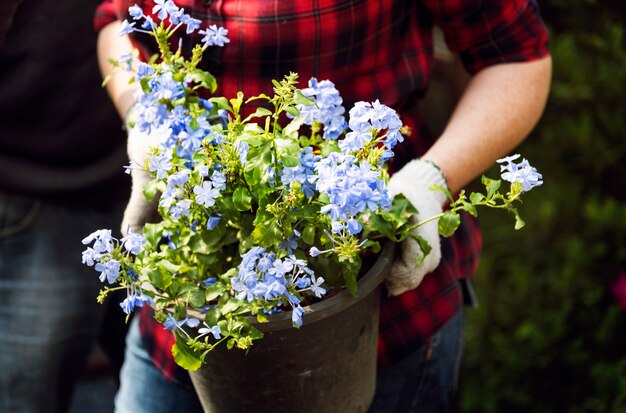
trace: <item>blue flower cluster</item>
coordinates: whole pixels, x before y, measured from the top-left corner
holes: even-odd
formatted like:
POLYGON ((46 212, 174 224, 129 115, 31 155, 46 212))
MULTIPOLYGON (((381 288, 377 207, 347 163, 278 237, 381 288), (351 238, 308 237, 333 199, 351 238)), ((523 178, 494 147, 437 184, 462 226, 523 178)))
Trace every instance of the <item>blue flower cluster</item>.
POLYGON ((318 155, 314 155, 312 147, 306 147, 300 155, 300 161, 298 165, 294 167, 286 167, 282 169, 281 176, 281 183, 286 186, 293 187, 294 183, 299 183, 301 189, 307 198, 312 198, 314 195, 315 182, 317 178, 315 171, 316 164, 322 158, 318 155))
POLYGON ((367 161, 359 161, 355 156, 348 154, 341 154, 335 152, 316 163, 317 178, 316 188, 319 192, 328 194, 329 203, 321 208, 321 212, 329 214, 332 221, 332 233, 341 234, 344 230, 351 235, 355 235, 361 232, 362 226, 356 218, 358 214, 368 211, 374 211, 379 208, 388 209, 392 204, 379 171, 372 168, 367 161))
POLYGON ((364 102, 357 102, 349 113, 350 118, 349 123, 350 132, 346 133, 345 139, 339 141, 339 146, 343 153, 347 153, 356 152, 364 148, 368 143, 374 139, 377 143, 382 143, 385 149, 380 160, 381 164, 392 158, 394 154, 392 150, 398 142, 402 142, 404 138, 400 132, 402 126, 402 122, 396 112, 392 109, 376 100, 374 103, 364 102))
MULTIPOLYGON (((129 254, 138 255, 143 249, 147 239, 141 234, 134 233, 129 227, 128 234, 119 241, 111 236, 111 230, 105 229, 98 230, 89 235, 82 240, 83 245, 87 245, 93 243, 92 247, 88 247, 82 254, 82 263, 90 266, 94 266, 95 270, 101 273, 99 278, 101 282, 107 282, 112 285, 118 278, 122 270, 122 266, 119 260, 112 258, 110 254, 119 249, 120 243, 129 254)), ((135 307, 141 307, 152 302, 151 298, 140 291, 138 291, 134 285, 127 289, 127 297, 120 305, 126 314, 130 314, 135 307)), ((127 271, 127 275, 133 279, 138 276, 131 267, 127 271)))
POLYGON ((542 175, 524 159, 517 164, 512 162, 520 158, 519 154, 513 155, 497 160, 497 162, 501 164, 502 179, 512 183, 516 182, 521 183, 524 191, 529 191, 533 188, 543 184, 542 175))
POLYGON ((292 321, 296 325, 301 327, 303 311, 300 300, 293 291, 301 292, 309 290, 317 297, 321 298, 327 291, 320 286, 325 280, 321 277, 316 277, 313 271, 307 267, 307 262, 291 255, 281 258, 261 247, 254 247, 242 255, 242 261, 238 268, 238 274, 231 279, 232 288, 237 293, 236 299, 251 302, 258 300, 265 302, 282 302, 292 307, 292 321))
POLYGON ((170 331, 174 331, 178 329, 185 334, 188 333, 181 327, 186 326, 192 328, 196 328, 200 327, 198 330, 199 335, 196 337, 198 338, 202 337, 211 333, 216 340, 221 338, 221 329, 218 325, 210 326, 206 323, 199 320, 199 319, 188 316, 181 320, 177 320, 170 314, 163 323, 164 328, 170 331))
MULTIPOLYGON (((186 27, 185 31, 187 35, 191 34, 200 28, 201 21, 192 17, 185 13, 184 9, 179 7, 171 0, 155 0, 152 13, 157 15, 158 19, 162 21, 169 19, 170 26, 168 27, 174 31, 183 25, 186 27)), ((120 36, 135 32, 145 32, 155 29, 156 25, 152 17, 144 14, 142 8, 135 4, 129 8, 129 14, 134 21, 123 20, 120 32, 120 36), (136 27, 136 22, 143 19, 141 29, 136 27)), ((230 42, 227 36, 229 30, 215 25, 211 25, 205 30, 199 30, 198 33, 203 36, 201 40, 204 49, 211 46, 219 46, 221 47, 230 42)))
POLYGON ((323 136, 324 140, 336 140, 345 131, 347 124, 344 115, 345 109, 342 105, 343 101, 333 82, 326 80, 319 82, 313 76, 308 83, 308 88, 302 89, 302 94, 314 100, 315 105, 305 105, 301 104, 297 105, 300 115, 305 117, 305 125, 312 125, 316 120, 324 125, 323 136))

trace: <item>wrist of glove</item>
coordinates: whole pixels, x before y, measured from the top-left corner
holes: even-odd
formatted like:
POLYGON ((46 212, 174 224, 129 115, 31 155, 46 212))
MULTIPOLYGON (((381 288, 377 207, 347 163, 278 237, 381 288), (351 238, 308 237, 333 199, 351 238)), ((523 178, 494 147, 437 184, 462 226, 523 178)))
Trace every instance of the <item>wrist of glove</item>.
POLYGON ((130 174, 132 181, 131 194, 123 215, 121 226, 121 232, 125 237, 130 229, 136 233, 140 233, 145 223, 150 222, 158 222, 160 219, 158 212, 158 195, 152 201, 148 201, 143 194, 143 187, 153 179, 147 171, 147 166, 149 154, 164 140, 164 135, 157 132, 148 134, 140 131, 138 127, 130 127, 127 120, 126 127, 128 132, 127 149, 128 155, 132 165, 130 174))
MULTIPOLYGON (((397 249, 396 257, 385 280, 385 284, 390 295, 399 295, 406 291, 416 288, 427 274, 436 269, 441 259, 441 248, 438 227, 438 220, 434 220, 415 228, 411 234, 419 236, 428 242, 431 248, 431 252, 424 257, 418 242, 411 235, 400 243, 397 249)), ((396 194, 403 194, 417 210, 418 214, 411 218, 414 223, 433 217, 441 213, 447 198, 442 192, 430 190, 431 185, 447 186, 445 178, 437 166, 428 161, 417 159, 408 163, 400 170, 391 176, 388 187, 389 195, 392 199, 396 194)))

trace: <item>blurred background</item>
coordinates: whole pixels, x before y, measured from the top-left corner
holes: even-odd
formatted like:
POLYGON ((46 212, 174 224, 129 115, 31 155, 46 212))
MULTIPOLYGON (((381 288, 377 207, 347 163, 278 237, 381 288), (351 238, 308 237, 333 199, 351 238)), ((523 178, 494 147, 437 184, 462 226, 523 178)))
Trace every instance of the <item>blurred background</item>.
MULTIPOLYGON (((550 30, 554 72, 552 89, 546 112, 530 138, 517 150, 544 175, 544 185, 527 195, 520 211, 527 224, 521 231, 513 231, 513 217, 489 210, 479 211, 484 237, 484 252, 475 284, 480 306, 467 311, 467 337, 462 375, 461 411, 466 413, 515 412, 626 412, 626 41, 624 33, 626 4, 623 0, 605 1, 583 0, 539 0, 542 14, 550 30)), ((495 168, 485 174, 492 177, 500 176, 495 168)))

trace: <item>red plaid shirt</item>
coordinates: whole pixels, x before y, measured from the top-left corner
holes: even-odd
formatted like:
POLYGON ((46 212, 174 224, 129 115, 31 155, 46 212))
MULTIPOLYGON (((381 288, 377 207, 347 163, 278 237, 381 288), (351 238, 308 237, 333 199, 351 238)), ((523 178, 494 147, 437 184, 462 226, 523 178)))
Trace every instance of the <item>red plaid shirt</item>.
MULTIPOLYGON (((332 80, 341 94, 348 110, 356 100, 372 101, 378 99, 397 110, 406 125, 411 127, 413 135, 395 148, 396 156, 392 168, 396 170, 409 160, 423 154, 433 141, 419 117, 418 101, 426 93, 433 60, 433 24, 443 28, 449 48, 460 55, 469 72, 474 73, 489 65, 537 59, 547 55, 547 33, 533 0, 429 0, 419 1, 397 0, 181 0, 175 2, 193 16, 203 21, 203 27, 213 24, 226 27, 231 42, 224 48, 209 48, 204 60, 207 67, 218 79, 217 95, 234 96, 239 89, 249 96, 271 92, 271 79, 279 79, 291 71, 298 72, 302 83, 312 77, 332 80)), ((384 368, 401 360, 428 340, 463 305, 459 279, 471 277, 477 268, 481 237, 476 221, 465 215, 458 233, 442 242, 443 260, 437 270, 425 277, 418 288, 396 297, 382 296, 379 341, 379 367, 384 368)), ((154 321, 147 311, 139 313, 142 335, 155 363, 169 379, 186 381, 183 371, 175 365, 170 352, 174 337, 154 321)), ((136 3, 149 15, 153 5, 153 0, 107 0, 96 10, 95 25, 97 30, 114 20, 127 18, 127 8, 136 3)), ((157 52, 150 37, 133 34, 133 41, 146 57, 157 52)), ((190 47, 195 42, 186 39, 183 47, 190 47)))

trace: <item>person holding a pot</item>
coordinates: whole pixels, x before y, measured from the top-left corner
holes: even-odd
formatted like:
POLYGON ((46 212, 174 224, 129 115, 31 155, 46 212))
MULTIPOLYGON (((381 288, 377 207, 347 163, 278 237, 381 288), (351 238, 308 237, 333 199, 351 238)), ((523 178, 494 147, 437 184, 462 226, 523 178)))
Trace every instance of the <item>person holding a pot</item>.
MULTIPOLYGON (((519 144, 536 124, 545 106, 552 72, 547 33, 535 0, 484 1, 458 0, 309 1, 213 0, 141 1, 135 2, 147 16, 170 4, 182 7, 193 17, 202 20, 203 28, 215 23, 227 29, 231 43, 227 47, 206 51, 205 68, 217 77, 218 89, 215 95, 234 96, 240 89, 248 96, 269 93, 272 79, 279 79, 292 70, 302 78, 332 79, 348 107, 359 101, 378 100, 395 109, 411 134, 396 148, 389 188, 390 194, 404 194, 425 218, 438 214, 445 205, 445 195, 427 189, 434 184, 447 186, 454 194, 519 144), (433 26, 442 28, 448 47, 460 57, 471 78, 441 136, 431 137, 420 114, 419 104, 428 89, 433 67, 433 26)), ((439 239, 436 221, 417 229, 433 248, 420 265, 416 263, 420 249, 411 237, 401 244, 387 280, 380 313, 377 390, 369 413, 443 412, 451 409, 456 392, 463 337, 463 287, 477 269, 481 238, 477 223, 466 215, 452 238, 439 239)), ((129 330, 126 358, 116 402, 117 412, 202 412, 186 371, 176 365, 169 351, 174 337, 152 319, 148 311, 140 311, 129 330)), ((145 59, 156 51, 150 37, 137 34, 119 37, 121 25, 134 1, 104 0, 98 10, 94 21, 99 34, 99 55, 104 75, 113 72, 107 60, 131 52, 135 46, 145 59)), ((119 113, 125 117, 133 103, 133 89, 123 77, 114 77, 106 86, 119 113)), ((141 197, 132 197, 126 211, 125 225, 140 228, 153 211, 141 197)))

